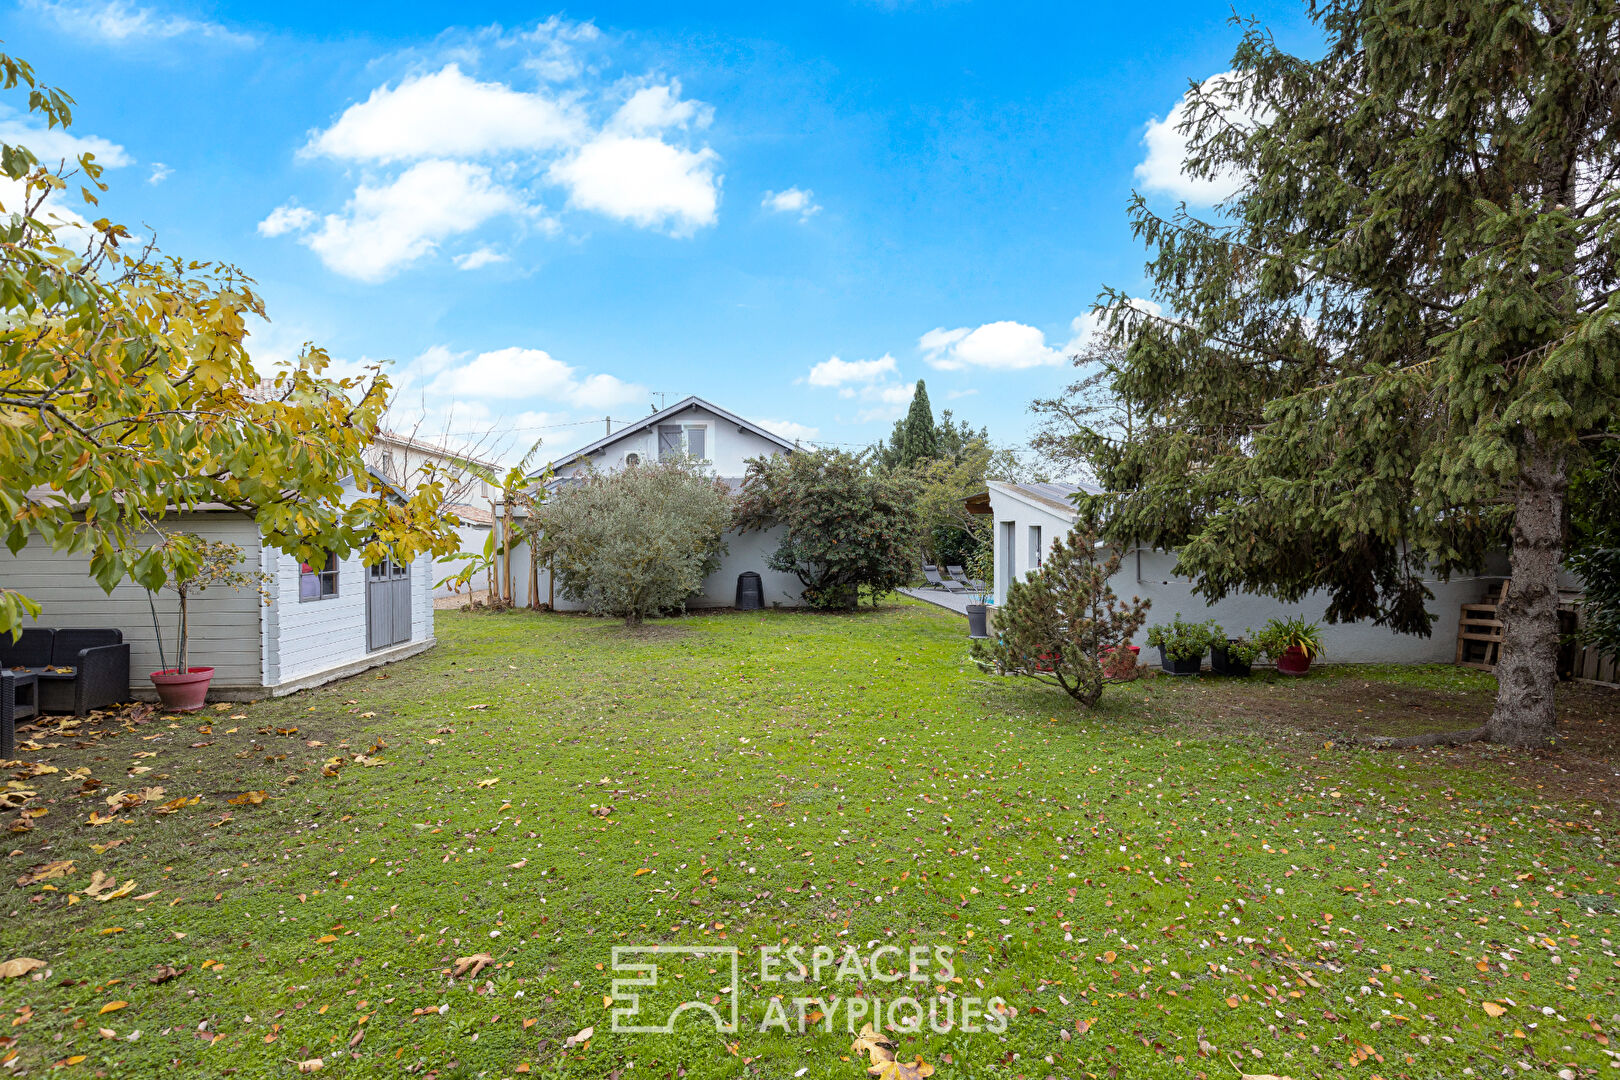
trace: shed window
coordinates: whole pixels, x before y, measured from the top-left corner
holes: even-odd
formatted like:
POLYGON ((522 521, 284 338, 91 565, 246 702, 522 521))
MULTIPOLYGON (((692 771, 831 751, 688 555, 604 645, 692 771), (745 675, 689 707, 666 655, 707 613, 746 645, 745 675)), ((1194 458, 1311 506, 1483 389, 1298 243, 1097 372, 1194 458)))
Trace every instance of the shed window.
POLYGON ((301 601, 326 599, 338 596, 338 561, 335 553, 328 552, 322 562, 315 564, 306 561, 300 563, 299 595, 301 601))

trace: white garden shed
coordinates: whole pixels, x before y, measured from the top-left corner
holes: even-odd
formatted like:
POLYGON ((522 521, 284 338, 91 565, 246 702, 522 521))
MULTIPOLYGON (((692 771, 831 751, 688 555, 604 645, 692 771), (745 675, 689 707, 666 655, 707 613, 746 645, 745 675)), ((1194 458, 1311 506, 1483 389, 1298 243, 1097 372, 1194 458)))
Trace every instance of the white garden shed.
MULTIPOLYGON (((215 667, 210 700, 239 700, 287 694, 418 653, 433 645, 433 560, 424 554, 409 565, 364 565, 358 553, 311 566, 261 543, 257 524, 239 511, 223 508, 179 513, 165 521, 164 529, 232 543, 244 550, 242 569, 268 574, 270 603, 251 590, 210 589, 190 598, 190 664, 215 667)), ((131 646, 131 698, 156 698, 148 674, 161 668, 148 592, 127 579, 107 594, 90 575, 88 555, 65 555, 36 540, 14 555, 0 548, 0 581, 43 604, 38 626, 116 628, 131 646)), ((163 631, 168 663, 174 664, 174 630, 177 599, 166 590, 152 597, 163 631)))

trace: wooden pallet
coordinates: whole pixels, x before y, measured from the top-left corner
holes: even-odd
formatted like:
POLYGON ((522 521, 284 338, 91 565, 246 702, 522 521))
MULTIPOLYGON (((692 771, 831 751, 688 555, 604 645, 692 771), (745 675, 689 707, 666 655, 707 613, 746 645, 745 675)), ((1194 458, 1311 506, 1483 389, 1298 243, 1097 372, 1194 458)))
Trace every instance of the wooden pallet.
POLYGON ((1498 606, 1506 595, 1509 583, 1505 581, 1489 590, 1481 603, 1461 604, 1455 661, 1457 665, 1492 671, 1498 662, 1503 631, 1503 624, 1498 617, 1498 606))
MULTIPOLYGON (((1484 670, 1494 670, 1499 658, 1503 624, 1498 617, 1498 607, 1506 595, 1509 582, 1489 590, 1483 602, 1461 605, 1455 664, 1484 670)), ((1558 650, 1557 667, 1559 679, 1577 679, 1609 684, 1620 683, 1620 658, 1599 653, 1592 645, 1583 647, 1567 642, 1580 626, 1580 611, 1584 597, 1577 593, 1560 590, 1558 619, 1561 642, 1558 650)))

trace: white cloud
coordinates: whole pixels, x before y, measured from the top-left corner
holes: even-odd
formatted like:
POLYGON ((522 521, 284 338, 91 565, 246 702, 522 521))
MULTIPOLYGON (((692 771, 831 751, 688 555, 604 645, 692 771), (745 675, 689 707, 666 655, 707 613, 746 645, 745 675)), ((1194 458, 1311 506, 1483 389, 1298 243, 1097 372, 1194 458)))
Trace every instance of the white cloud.
POLYGON ((606 134, 591 141, 570 157, 551 166, 550 179, 568 188, 572 205, 646 227, 660 227, 679 237, 715 223, 720 177, 714 174, 718 156, 710 147, 697 151, 684 150, 654 137, 636 137, 606 134))
POLYGON ((454 262, 458 269, 466 271, 475 270, 489 265, 508 261, 509 256, 490 247, 485 246, 470 252, 454 256, 454 262))
POLYGON ((842 361, 837 355, 814 365, 811 369, 807 380, 811 386, 834 387, 853 382, 870 382, 888 376, 898 376, 898 370, 893 355, 886 354, 875 360, 842 361))
POLYGON ((1003 370, 1015 370, 1063 364, 1066 353, 1047 345, 1044 333, 1037 328, 1013 321, 999 321, 985 324, 973 329, 961 328, 950 330, 938 328, 923 335, 917 343, 931 366, 945 370, 958 370, 975 367, 1003 370))
MULTIPOLYGON (((1061 351, 1066 356, 1073 356, 1095 340, 1100 339, 1106 331, 1105 317, 1096 313, 1089 312, 1071 320, 1071 338, 1061 351)), ((1162 306, 1147 299, 1133 298, 1128 301, 1131 307, 1152 315, 1162 315, 1162 306)))
POLYGON ((778 192, 766 191, 762 199, 762 205, 765 209, 780 213, 797 214, 801 221, 806 221, 815 214, 821 211, 822 207, 815 203, 812 190, 794 187, 778 192))
POLYGON ((585 69, 574 48, 579 44, 593 42, 601 36, 599 29, 589 22, 577 24, 554 14, 537 25, 534 29, 517 35, 517 41, 533 50, 523 65, 547 81, 562 82, 579 77, 585 69))
POLYGON ((589 409, 601 408, 647 397, 645 388, 602 373, 582 375, 577 368, 559 361, 543 350, 518 347, 510 347, 480 354, 470 362, 446 368, 438 373, 428 388, 428 393, 454 398, 518 399, 540 397, 560 404, 589 409))
POLYGON ((141 7, 119 0, 109 0, 103 3, 73 3, 66 0, 23 0, 24 7, 48 16, 69 33, 113 43, 172 39, 184 37, 197 37, 235 46, 252 46, 256 40, 253 36, 231 30, 221 24, 161 13, 152 8, 141 7))
POLYGON ((493 180, 488 167, 464 162, 431 160, 417 163, 393 181, 379 186, 360 184, 343 213, 326 215, 319 230, 306 232, 300 240, 318 254, 329 269, 359 280, 371 282, 381 281, 435 249, 439 241, 473 230, 493 217, 520 209, 520 200, 493 180))
POLYGON ((910 383, 866 388, 859 396, 864 400, 874 403, 869 407, 861 410, 858 415, 859 420, 863 422, 874 420, 893 420, 904 414, 915 394, 915 385, 910 383))
POLYGON ((405 79, 397 87, 381 86, 364 102, 350 106, 331 127, 314 135, 304 151, 342 159, 383 163, 423 158, 472 157, 493 153, 551 149, 572 143, 582 134, 584 121, 573 106, 542 94, 519 92, 501 83, 480 82, 464 74, 455 63, 437 72, 405 79))
POLYGON ((801 441, 808 442, 814 440, 819 434, 819 428, 793 421, 769 419, 762 419, 757 421, 758 425, 788 440, 797 442, 801 441))
POLYGON ((82 153, 93 153, 97 163, 106 167, 113 168, 131 165, 135 161, 123 146, 97 136, 78 136, 59 128, 51 129, 41 128, 11 117, 0 121, 0 141, 27 147, 42 164, 53 168, 59 163, 65 161, 71 166, 82 153))
MULTIPOLYGON (((1145 190, 1162 192, 1192 204, 1213 205, 1234 194, 1243 186, 1244 177, 1233 169, 1224 169, 1212 177, 1191 176, 1183 169, 1187 151, 1187 138, 1177 129, 1188 117, 1188 102, 1185 93, 1164 119, 1153 119, 1147 124, 1142 141, 1147 153, 1145 159, 1135 167, 1135 178, 1145 190)), ((1243 126, 1267 122, 1269 114, 1253 114, 1234 107, 1223 111, 1228 122, 1243 126)), ((1228 81, 1236 79, 1235 72, 1228 71, 1208 77, 1200 86, 1207 93, 1219 93, 1228 81)))
POLYGON ((680 80, 672 80, 666 85, 650 85, 637 90, 615 113, 608 126, 611 131, 636 135, 660 133, 671 129, 706 128, 713 122, 713 107, 700 102, 680 99, 680 80))
POLYGON ((275 208, 265 219, 258 223, 257 230, 259 234, 268 237, 274 237, 295 231, 302 231, 315 223, 319 217, 311 210, 289 203, 275 208))
MULTIPOLYGON (((60 227, 63 231, 56 232, 56 242, 64 247, 79 248, 90 239, 91 225, 80 213, 63 204, 66 198, 75 204, 86 205, 75 188, 71 187, 65 191, 56 191, 49 193, 35 211, 35 218, 54 228, 60 227), (65 230, 69 228, 86 231, 83 236, 65 230)), ((23 213, 27 198, 24 181, 0 177, 0 211, 7 215, 23 213)), ((36 190, 31 196, 37 200, 39 194, 36 190)))
POLYGON ((161 184, 173 174, 173 169, 162 162, 154 162, 151 169, 147 182, 152 185, 161 184))

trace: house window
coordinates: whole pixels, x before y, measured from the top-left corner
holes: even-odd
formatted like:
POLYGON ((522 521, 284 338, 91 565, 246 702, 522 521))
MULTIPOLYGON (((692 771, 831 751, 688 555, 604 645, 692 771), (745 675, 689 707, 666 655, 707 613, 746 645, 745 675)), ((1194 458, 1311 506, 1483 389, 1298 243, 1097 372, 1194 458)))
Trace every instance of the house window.
POLYGON ((1028 561, 1031 569, 1038 569, 1042 564, 1043 551, 1042 540, 1042 528, 1038 526, 1028 526, 1028 561))
POLYGON ((706 459, 706 425, 659 424, 657 429, 658 439, 658 455, 660 462, 683 456, 701 460, 706 459))
POLYGON ((383 451, 381 457, 380 470, 383 475, 391 481, 395 480, 394 473, 394 459, 391 451, 383 451))
POLYGON ((338 596, 338 561, 335 553, 328 552, 323 560, 316 565, 306 561, 300 563, 299 596, 301 601, 326 599, 338 596))

